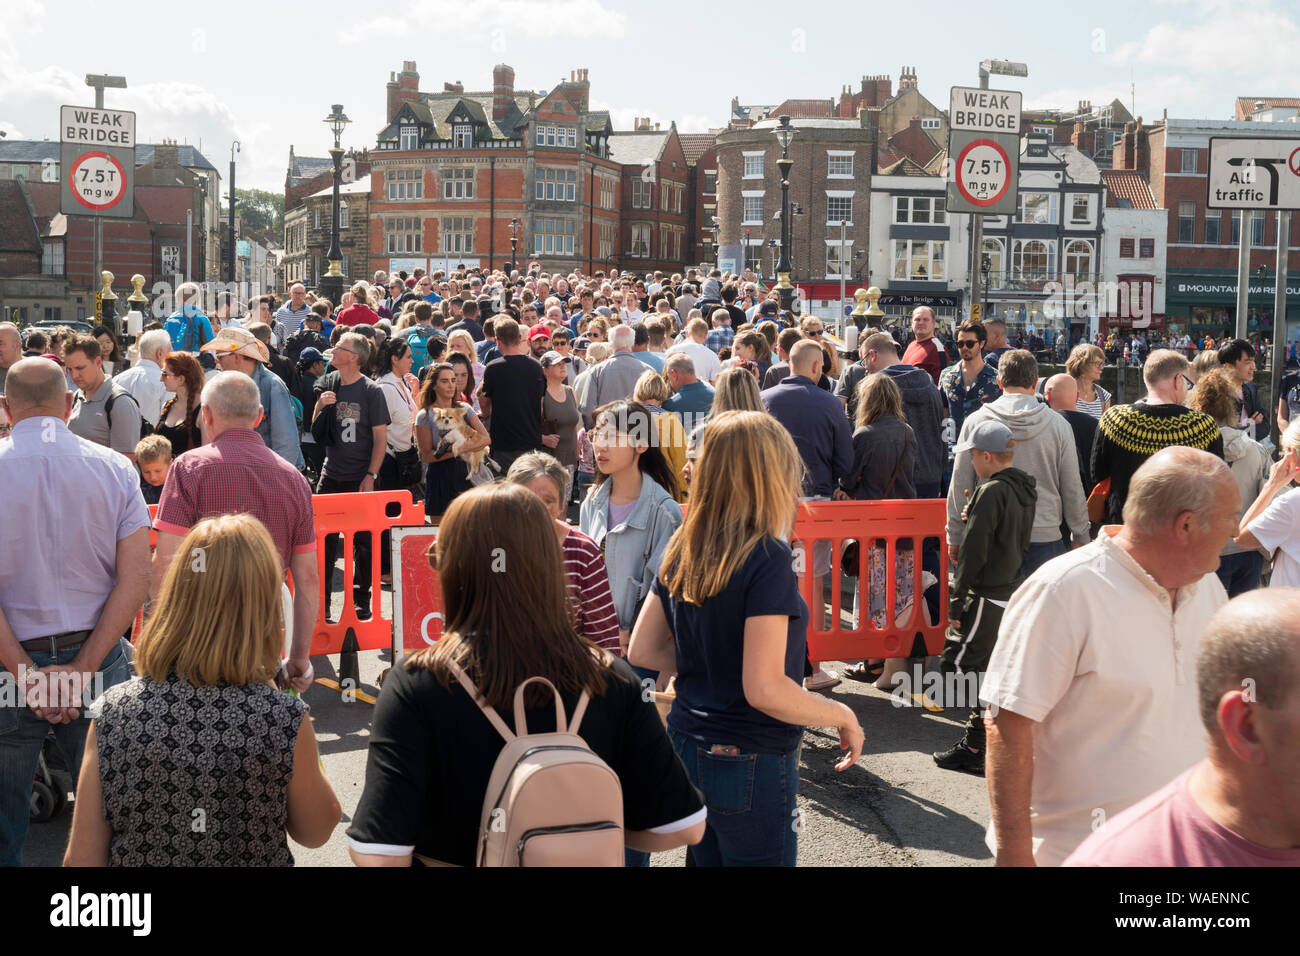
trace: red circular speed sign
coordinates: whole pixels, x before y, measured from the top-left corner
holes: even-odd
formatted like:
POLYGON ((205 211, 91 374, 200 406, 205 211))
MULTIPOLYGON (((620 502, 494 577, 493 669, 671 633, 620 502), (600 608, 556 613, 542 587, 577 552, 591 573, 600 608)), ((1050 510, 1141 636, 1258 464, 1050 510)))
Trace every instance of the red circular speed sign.
POLYGON ((970 203, 985 207, 995 205, 1009 189, 1011 164, 1006 151, 993 139, 976 139, 967 144, 960 152, 957 158, 956 181, 959 194, 970 203))
POLYGON ((93 151, 78 156, 71 166, 69 173, 69 185, 76 200, 82 205, 93 211, 101 211, 113 208, 121 201, 126 191, 126 174, 119 160, 105 152, 93 151))

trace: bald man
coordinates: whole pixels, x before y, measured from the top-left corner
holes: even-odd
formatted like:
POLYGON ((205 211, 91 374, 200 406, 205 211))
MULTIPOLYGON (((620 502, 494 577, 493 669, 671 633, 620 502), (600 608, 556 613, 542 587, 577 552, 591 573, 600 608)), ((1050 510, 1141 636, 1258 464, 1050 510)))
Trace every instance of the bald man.
POLYGON ((1079 463, 1081 482, 1086 497, 1095 483, 1091 481, 1090 471, 1091 451, 1097 428, 1097 419, 1088 413, 1077 411, 1078 381, 1064 372, 1048 378, 1045 387, 1044 394, 1050 408, 1058 412, 1069 424, 1074 437, 1079 463))
POLYGON ((1060 865, 1099 824, 1123 811, 1205 757, 1205 740, 1199 731, 1195 660, 1206 625, 1228 598, 1216 574, 1220 551, 1234 533, 1241 502, 1235 479, 1220 457, 1185 447, 1169 447, 1155 454, 1134 473, 1121 524, 1103 527, 1097 539, 1040 567, 1011 597, 978 699, 988 706, 986 772, 992 814, 987 842, 1002 866, 1060 865))
POLYGON ((1251 591, 1232 600, 1213 616, 1202 638, 1197 667, 1200 718, 1207 742, 1208 757, 1136 805, 1107 821, 1065 862, 1067 866, 1142 866, 1217 867, 1300 866, 1300 591, 1291 587, 1251 591))
POLYGON ((134 466, 120 454, 75 435, 66 425, 73 403, 61 367, 47 358, 18 360, 8 371, 3 406, 14 427, 10 438, 0 442, 0 486, 6 490, 6 512, 0 526, 0 660, 3 683, 24 693, 27 706, 5 705, 0 715, 0 866, 21 866, 33 781, 44 738, 53 729, 76 780, 90 722, 84 707, 106 689, 129 678, 128 646, 121 639, 142 604, 149 584, 149 518, 134 466))
POLYGON ((10 368, 22 358, 22 339, 14 323, 4 322, 0 324, 0 395, 4 394, 6 377, 10 368))

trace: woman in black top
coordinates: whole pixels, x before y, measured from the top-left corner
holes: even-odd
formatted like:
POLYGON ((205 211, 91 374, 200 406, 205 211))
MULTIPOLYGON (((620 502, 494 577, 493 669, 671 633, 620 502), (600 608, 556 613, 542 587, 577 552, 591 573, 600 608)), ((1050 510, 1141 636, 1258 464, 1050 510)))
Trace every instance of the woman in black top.
MULTIPOLYGON (((893 379, 882 373, 871 373, 859 383, 857 393, 857 425, 852 437, 854 463, 833 496, 837 500, 915 499, 916 495, 913 479, 917 450, 916 438, 906 421, 902 393, 893 379)), ((860 626, 860 581, 865 577, 868 596, 868 612, 874 626, 884 628, 887 617, 886 565, 888 552, 882 538, 864 548, 859 547, 859 575, 854 584, 854 630, 860 626)), ((897 541, 895 552, 896 619, 910 616, 909 605, 913 598, 914 551, 912 540, 897 541)), ((885 661, 874 660, 846 669, 845 676, 862 681, 874 681, 881 689, 893 689, 892 674, 885 674, 885 661)))
MULTIPOLYGON (((445 633, 436 645, 408 657, 386 678, 372 724, 365 787, 348 835, 350 855, 358 865, 410 865, 415 854, 455 865, 474 865, 484 793, 504 740, 453 676, 448 662, 457 663, 513 732, 513 694, 528 677, 545 676, 559 691, 569 718, 582 691, 592 694, 579 733, 618 776, 622 787, 626 846, 646 851, 665 850, 698 842, 704 834, 704 807, 668 740, 654 706, 625 662, 609 657, 576 634, 567 611, 567 593, 561 553, 550 516, 539 498, 522 486, 504 483, 479 487, 455 499, 441 522, 433 559, 439 571, 445 619, 445 633)), ((534 733, 554 731, 556 715, 550 692, 537 685, 526 695, 528 731, 534 733)))
POLYGON ((174 457, 203 443, 199 421, 204 376, 200 362, 189 353, 171 352, 163 362, 162 379, 165 388, 175 395, 162 406, 156 433, 165 437, 170 441, 174 457))

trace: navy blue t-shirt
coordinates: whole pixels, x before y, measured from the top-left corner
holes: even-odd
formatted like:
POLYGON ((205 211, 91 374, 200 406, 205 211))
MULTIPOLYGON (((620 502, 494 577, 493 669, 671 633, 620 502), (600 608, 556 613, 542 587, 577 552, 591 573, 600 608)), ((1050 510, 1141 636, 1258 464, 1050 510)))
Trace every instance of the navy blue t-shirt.
POLYGON ((696 606, 672 597, 657 577, 652 588, 660 599, 675 640, 677 661, 676 698, 668 719, 668 728, 705 744, 735 745, 745 752, 788 754, 797 748, 804 728, 774 719, 749 705, 743 690, 744 625, 748 617, 782 614, 789 617, 784 671, 789 678, 800 686, 803 678, 808 612, 798 587, 790 545, 768 537, 757 544, 746 561, 721 592, 696 606))

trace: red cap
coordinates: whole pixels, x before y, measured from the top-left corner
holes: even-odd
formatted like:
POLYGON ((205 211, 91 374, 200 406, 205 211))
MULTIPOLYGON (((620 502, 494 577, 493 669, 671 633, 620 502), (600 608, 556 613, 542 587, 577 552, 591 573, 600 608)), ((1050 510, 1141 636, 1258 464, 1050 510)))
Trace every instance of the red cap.
POLYGON ((550 329, 546 326, 542 324, 538 324, 532 328, 528 336, 529 341, 535 338, 542 337, 550 338, 551 334, 550 329))
POLYGON ((410 289, 414 288, 416 284, 416 280, 412 277, 408 277, 405 281, 406 288, 410 289))

